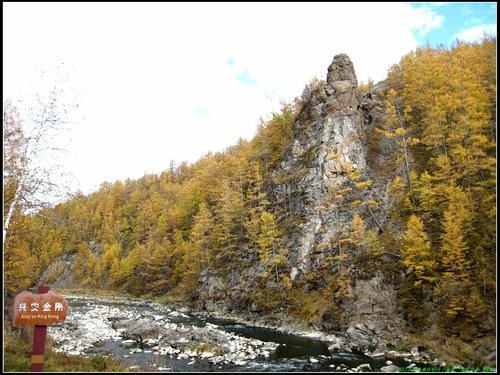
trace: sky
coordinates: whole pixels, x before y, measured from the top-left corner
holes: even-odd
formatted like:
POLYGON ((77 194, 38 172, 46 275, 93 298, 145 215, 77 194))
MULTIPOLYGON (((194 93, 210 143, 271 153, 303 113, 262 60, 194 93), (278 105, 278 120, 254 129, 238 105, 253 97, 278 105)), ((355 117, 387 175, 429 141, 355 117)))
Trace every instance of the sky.
MULTIPOLYGON (((28 125, 29 103, 33 103, 35 93, 43 96, 56 81, 60 91, 60 101, 66 105, 69 130, 54 141, 67 152, 59 160, 61 172, 72 177, 72 187, 86 194, 96 191, 103 182, 139 178, 146 174, 157 174, 169 168, 171 161, 193 163, 210 152, 214 153, 236 144, 239 138, 250 140, 255 134, 260 120, 266 120, 285 103, 300 95, 305 86, 314 77, 326 79, 327 68, 337 53, 347 53, 353 62, 359 82, 379 81, 385 78, 389 68, 405 54, 424 44, 451 46, 456 38, 472 42, 480 39, 487 32, 496 36, 497 3, 405 3, 271 2, 198 3, 194 2, 46 2, 3 2, 3 99, 11 99, 28 125)), ((56 156, 51 156, 46 162, 55 164, 56 156)))

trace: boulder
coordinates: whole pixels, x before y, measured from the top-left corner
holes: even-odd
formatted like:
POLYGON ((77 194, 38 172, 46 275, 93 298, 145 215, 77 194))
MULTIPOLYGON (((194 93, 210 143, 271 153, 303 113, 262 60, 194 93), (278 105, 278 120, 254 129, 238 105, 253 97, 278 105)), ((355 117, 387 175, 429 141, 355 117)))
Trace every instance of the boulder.
POLYGON ((384 365, 381 369, 380 367, 380 372, 389 372, 394 373, 398 372, 398 367, 394 365, 389 365, 385 366, 384 365))
POLYGON ((134 321, 128 321, 128 326, 125 321, 120 324, 125 325, 125 328, 122 332, 122 337, 127 338, 133 339, 141 341, 148 339, 154 339, 158 338, 161 333, 165 332, 165 330, 153 321, 149 319, 141 318, 134 321))

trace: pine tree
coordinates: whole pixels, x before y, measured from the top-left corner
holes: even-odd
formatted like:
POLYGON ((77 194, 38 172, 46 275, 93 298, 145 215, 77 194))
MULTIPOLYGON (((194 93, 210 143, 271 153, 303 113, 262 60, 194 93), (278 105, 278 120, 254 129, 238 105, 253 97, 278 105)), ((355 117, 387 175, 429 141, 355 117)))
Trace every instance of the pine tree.
POLYGON ((219 201, 216 208, 217 218, 215 233, 218 253, 217 256, 221 261, 230 259, 234 259, 239 242, 242 240, 243 218, 243 201, 239 189, 232 184, 226 179, 222 181, 219 201))
POLYGON ((340 162, 340 155, 337 153, 333 153, 327 158, 330 160, 336 160, 338 164, 337 168, 345 176, 340 180, 335 179, 329 187, 329 196, 327 200, 337 206, 340 206, 349 202, 352 209, 362 206, 365 208, 376 225, 380 234, 384 231, 372 208, 378 207, 378 203, 368 197, 368 191, 372 185, 372 180, 362 178, 362 172, 359 168, 355 168, 350 162, 340 162))
POLYGON ((197 260, 199 263, 199 270, 206 266, 206 264, 210 262, 213 249, 212 233, 214 229, 214 223, 212 214, 205 203, 202 203, 197 214, 194 219, 194 223, 191 235, 191 240, 194 246, 197 260))
POLYGON ((287 261, 286 255, 287 251, 280 246, 279 241, 280 236, 275 217, 272 213, 266 211, 262 213, 260 219, 261 223, 260 225, 261 229, 258 237, 259 255, 260 262, 266 266, 268 270, 267 272, 274 272, 276 282, 279 286, 280 275, 279 270, 287 261))
POLYGON ((444 212, 443 233, 442 239, 443 243, 442 248, 443 256, 442 260, 443 268, 443 277, 446 278, 460 279, 467 278, 467 271, 470 263, 466 260, 465 254, 468 249, 465 239, 464 229, 457 217, 458 216, 455 212, 449 211, 444 212))
POLYGON ((411 146, 418 143, 418 139, 411 135, 408 127, 405 122, 405 117, 409 117, 402 112, 404 111, 411 112, 411 108, 403 109, 402 99, 395 90, 391 88, 387 94, 386 101, 386 106, 385 110, 386 118, 383 124, 383 128, 377 128, 376 131, 380 132, 387 138, 393 140, 399 150, 399 154, 395 156, 397 163, 403 165, 404 177, 408 190, 411 191, 412 189, 410 177, 410 158, 411 160, 410 149, 411 146))
POLYGON ((436 272, 437 265, 431 252, 431 246, 428 238, 424 231, 424 223, 415 215, 411 215, 408 221, 406 230, 404 234, 403 253, 403 263, 407 268, 409 272, 414 274, 416 279, 414 285, 418 286, 424 283, 431 283, 437 281, 436 272))
POLYGON ((472 286, 472 281, 470 275, 470 262, 467 258, 467 254, 469 249, 466 239, 471 227, 470 222, 471 217, 470 210, 470 202, 466 193, 459 187, 449 188, 449 204, 447 210, 444 212, 442 226, 441 264, 443 279, 437 289, 437 294, 441 300, 446 315, 450 317, 455 317, 465 310, 465 302, 472 286))
POLYGON ((349 242, 357 248, 363 248, 366 237, 366 229, 364 221, 362 220, 360 216, 356 214, 351 221, 350 230, 349 242))
POLYGON ((105 271, 110 271, 112 266, 115 261, 119 261, 120 259, 120 245, 119 243, 115 241, 115 242, 105 244, 103 249, 102 262, 105 271))
POLYGON ((245 220, 244 225, 246 232, 246 237, 249 241, 248 245, 252 253, 257 252, 258 246, 258 238, 261 228, 261 216, 269 204, 269 202, 266 198, 263 186, 263 180, 258 165, 254 164, 249 186, 246 193, 246 200, 245 198, 247 217, 245 220))
POLYGON ((96 257, 87 243, 80 243, 78 246, 74 264, 72 269, 73 275, 73 279, 81 285, 84 286, 88 286, 92 287, 96 286, 99 279, 95 277, 96 267, 97 261, 96 257))
POLYGON ((150 265, 150 270, 151 276, 150 285, 148 285, 148 289, 152 294, 157 296, 166 295, 169 291, 173 284, 172 276, 174 268, 175 256, 175 252, 172 245, 169 240, 164 240, 161 244, 157 243, 151 244, 152 248, 152 257, 150 265))
POLYGON ((28 242, 21 235, 28 225, 26 217, 18 217, 16 213, 12 218, 12 233, 5 243, 3 263, 4 289, 5 292, 16 294, 33 285, 38 281, 40 270, 38 267, 39 262, 35 254, 32 253, 28 242))

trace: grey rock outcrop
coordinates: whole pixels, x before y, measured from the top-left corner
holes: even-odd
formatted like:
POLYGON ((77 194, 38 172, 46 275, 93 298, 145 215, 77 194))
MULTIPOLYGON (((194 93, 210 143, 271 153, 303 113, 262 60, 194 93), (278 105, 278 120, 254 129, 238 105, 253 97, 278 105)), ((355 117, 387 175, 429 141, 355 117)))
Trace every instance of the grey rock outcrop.
POLYGON ((334 86, 335 83, 341 81, 346 81, 350 83, 352 88, 358 86, 357 78, 355 72, 354 67, 352 62, 347 54, 339 54, 334 57, 333 61, 328 69, 327 82, 330 86, 334 86))
POLYGON ((41 275, 39 280, 38 285, 49 285, 53 289, 78 287, 78 280, 74 280, 74 275, 73 268, 75 263, 76 255, 63 254, 63 255, 57 258, 51 263, 41 275))
POLYGON ((130 321, 126 327, 121 334, 126 338, 138 339, 141 341, 148 339, 153 339, 157 338, 160 334, 166 332, 158 324, 153 321, 149 319, 143 318, 134 321, 130 321))
MULTIPOLYGON (((391 204, 387 194, 389 178, 377 172, 386 159, 384 148, 374 136, 374 128, 380 125, 383 120, 383 109, 384 103, 379 94, 386 90, 388 84, 381 82, 370 91, 362 93, 358 90, 356 73, 349 57, 343 53, 335 56, 328 70, 327 83, 313 90, 293 125, 293 138, 278 167, 274 171, 272 181, 268 186, 268 193, 276 211, 287 228, 282 244, 288 250, 290 263, 290 278, 296 282, 306 278, 310 273, 322 274, 327 267, 329 273, 335 275, 340 269, 339 262, 331 262, 332 256, 336 256, 342 234, 348 232, 353 218, 357 214, 363 219, 368 228, 380 233, 388 215, 391 204), (347 179, 347 167, 359 173, 360 181, 372 181, 371 187, 358 193, 356 199, 377 201, 378 208, 371 210, 364 205, 354 207, 336 198, 332 187, 336 186, 337 191, 348 188, 355 189, 353 182, 347 179), (370 147, 377 147, 376 153, 370 147)), ((383 351, 393 344, 401 333, 402 321, 397 308, 397 281, 387 279, 383 273, 372 272, 367 275, 355 259, 360 255, 349 251, 342 267, 350 274, 349 297, 340 308, 346 320, 344 324, 345 333, 352 343, 352 349, 364 351, 383 351)))
POLYGON ((403 333, 403 323, 398 313, 398 303, 397 292, 392 284, 387 282, 381 273, 377 273, 374 277, 366 280, 356 280, 354 286, 350 288, 351 300, 344 307, 345 314, 349 316, 352 322, 346 332, 347 336, 354 340, 350 341, 360 350, 364 351, 385 352, 389 346, 394 347, 403 333))
POLYGON ((292 266, 291 275, 292 280, 310 272, 312 263, 321 261, 321 253, 316 251, 317 245, 321 243, 330 243, 338 234, 339 230, 348 224, 356 211, 343 212, 342 207, 327 205, 330 192, 329 188, 334 182, 341 185, 346 182, 344 167, 348 165, 367 173, 366 152, 362 140, 363 113, 360 109, 361 95, 357 87, 357 79, 352 62, 346 54, 340 54, 335 56, 328 70, 327 84, 312 91, 309 101, 305 104, 294 125, 294 135, 292 144, 287 149, 279 167, 275 171, 269 191, 277 210, 283 212, 282 218, 291 217, 299 224, 285 237, 284 246, 291 250, 290 255, 292 266))
POLYGON ((380 372, 389 372, 394 373, 398 372, 399 368, 397 366, 393 365, 386 365, 388 366, 383 366, 380 370, 380 372))

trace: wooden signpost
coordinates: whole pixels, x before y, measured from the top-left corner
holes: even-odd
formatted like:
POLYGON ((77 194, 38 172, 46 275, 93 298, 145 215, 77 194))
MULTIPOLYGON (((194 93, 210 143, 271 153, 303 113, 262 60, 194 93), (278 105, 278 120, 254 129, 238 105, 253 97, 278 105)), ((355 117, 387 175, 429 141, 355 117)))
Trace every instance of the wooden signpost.
POLYGON ((55 323, 63 322, 66 318, 68 307, 67 301, 62 296, 50 291, 48 286, 38 286, 37 290, 38 294, 33 294, 30 292, 22 292, 17 295, 14 300, 14 304, 13 325, 16 326, 22 324, 34 325, 34 336, 32 356, 32 372, 43 372, 47 330, 47 325, 55 323))

